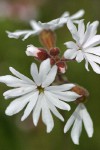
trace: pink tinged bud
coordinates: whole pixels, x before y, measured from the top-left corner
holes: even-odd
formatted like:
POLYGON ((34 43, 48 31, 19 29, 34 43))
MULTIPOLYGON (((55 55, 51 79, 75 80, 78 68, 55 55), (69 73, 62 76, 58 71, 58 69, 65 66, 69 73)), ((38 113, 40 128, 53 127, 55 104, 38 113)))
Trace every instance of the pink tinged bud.
POLYGON ((58 72, 63 73, 65 73, 66 69, 66 64, 63 62, 61 61, 57 63, 58 68, 58 72))
POLYGON ((28 56, 32 56, 38 59, 39 60, 43 61, 44 60, 48 58, 49 57, 47 53, 44 49, 35 47, 36 46, 30 45, 27 47, 26 54, 28 56))
POLYGON ((59 48, 58 48, 54 47, 56 48, 51 48, 50 50, 50 54, 51 56, 55 56, 59 55, 60 51, 59 48))
POLYGON ((27 47, 26 54, 28 56, 32 56, 37 57, 39 55, 37 55, 40 51, 38 48, 32 45, 28 45, 27 47))

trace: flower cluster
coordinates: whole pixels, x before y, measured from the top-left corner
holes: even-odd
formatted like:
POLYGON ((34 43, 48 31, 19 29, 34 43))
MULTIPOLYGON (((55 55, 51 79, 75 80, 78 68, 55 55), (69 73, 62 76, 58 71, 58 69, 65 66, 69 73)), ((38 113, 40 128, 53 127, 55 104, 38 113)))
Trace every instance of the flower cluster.
POLYGON ((78 85, 68 81, 68 79, 64 73, 67 71, 67 66, 66 62, 69 61, 81 62, 81 61, 85 60, 85 67, 89 72, 88 64, 90 64, 93 69, 96 73, 100 74, 100 45, 99 47, 100 41, 100 35, 96 35, 99 22, 95 21, 92 23, 89 22, 85 28, 83 19, 78 21, 84 14, 84 10, 80 10, 75 14, 70 17, 69 12, 65 12, 61 17, 46 23, 38 22, 34 20, 30 22, 30 24, 33 30, 18 31, 12 32, 7 31, 8 37, 11 38, 18 38, 22 36, 24 41, 26 39, 32 35, 39 35, 39 40, 44 47, 40 48, 33 45, 28 45, 26 51, 26 55, 33 57, 40 62, 40 66, 38 70, 37 64, 33 63, 31 64, 30 73, 33 79, 30 79, 17 71, 13 67, 8 68, 13 75, 6 75, 0 77, 0 82, 4 83, 8 86, 13 88, 3 93, 4 98, 7 99, 11 98, 15 98, 10 104, 5 111, 6 115, 11 116, 18 113, 25 108, 24 113, 21 119, 23 121, 32 113, 33 122, 36 127, 37 125, 41 114, 43 123, 46 125, 48 134, 52 130, 54 126, 54 122, 52 114, 53 114, 62 121, 64 121, 63 117, 58 110, 58 109, 70 111, 72 109, 68 102, 73 102, 78 105, 76 109, 67 122, 64 128, 64 134, 68 131, 73 123, 73 127, 71 132, 71 136, 72 140, 75 144, 79 144, 79 138, 82 131, 82 121, 89 138, 93 136, 93 123, 91 118, 84 104, 89 96, 89 92, 84 88, 78 85), (65 24, 66 24, 71 34, 74 41, 70 41, 65 43, 68 49, 64 53, 61 57, 60 53, 60 49, 56 45, 56 38, 54 30, 63 26, 65 24))

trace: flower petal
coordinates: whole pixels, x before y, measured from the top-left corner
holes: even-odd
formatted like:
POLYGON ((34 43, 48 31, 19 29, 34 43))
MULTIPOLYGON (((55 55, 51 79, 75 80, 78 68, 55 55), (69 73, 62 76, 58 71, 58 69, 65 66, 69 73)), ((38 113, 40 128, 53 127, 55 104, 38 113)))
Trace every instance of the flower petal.
POLYGON ((78 51, 77 52, 76 60, 79 64, 84 58, 84 53, 80 50, 78 51))
POLYGON ((5 98, 6 99, 12 98, 24 95, 35 90, 33 89, 36 89, 36 86, 28 86, 26 87, 22 87, 10 90, 7 91, 3 93, 3 95, 5 98))
POLYGON ((36 31, 32 31, 30 32, 29 32, 24 36, 22 40, 24 41, 25 40, 30 36, 32 35, 36 35, 40 32, 36 31))
POLYGON ((85 11, 82 9, 80 10, 70 17, 72 20, 77 19, 78 19, 84 15, 85 11))
POLYGON ((86 53, 85 55, 87 58, 87 59, 89 62, 93 61, 99 64, 100 64, 100 57, 95 55, 86 53))
POLYGON ((69 130, 73 123, 75 119, 74 115, 72 115, 68 120, 66 124, 65 123, 64 132, 65 133, 69 130))
POLYGON ((66 59, 74 59, 76 56, 78 51, 73 49, 69 49, 65 51, 64 56, 66 59))
POLYGON ((94 133, 93 128, 93 123, 91 118, 86 108, 83 104, 80 104, 81 108, 81 112, 80 113, 83 120, 83 124, 84 122, 85 129, 88 135, 88 137, 92 137, 93 135, 93 131, 94 133))
POLYGON ((71 133, 71 137, 75 145, 76 143, 78 146, 79 142, 79 138, 82 130, 82 119, 80 118, 81 119, 77 118, 76 119, 73 126, 71 133))
POLYGON ((76 27, 70 19, 67 21, 67 26, 70 31, 72 34, 76 34, 77 32, 77 28, 76 27))
POLYGON ((78 24, 78 34, 80 38, 80 44, 82 44, 85 31, 85 29, 84 20, 80 20, 78 24))
POLYGON ((64 92, 54 91, 49 92, 52 93, 54 97, 56 97, 64 101, 68 102, 75 101, 77 98, 82 97, 76 93, 71 91, 64 92))
POLYGON ((36 84, 30 79, 24 75, 18 72, 18 71, 11 67, 9 67, 9 69, 12 73, 12 74, 21 79, 30 84, 34 84, 32 85, 36 84))
POLYGON ((96 47, 90 48, 84 50, 84 52, 97 55, 98 56, 100 56, 100 46, 96 47))
POLYGON ((71 49, 75 49, 75 50, 79 49, 77 45, 75 45, 77 44, 71 41, 65 43, 63 44, 67 46, 67 48, 71 49))
POLYGON ((57 66, 55 64, 51 69, 46 78, 42 84, 42 87, 46 87, 50 85, 55 79, 57 72, 57 66))
POLYGON ((49 101, 47 101, 49 109, 51 110, 54 115, 62 121, 64 121, 64 120, 63 116, 59 113, 55 106, 49 101))
POLYGON ((65 18, 69 16, 70 15, 68 11, 65 11, 61 16, 61 18, 65 18))
POLYGON ((29 84, 28 83, 17 78, 10 75, 6 75, 4 76, 0 76, 0 81, 1 83, 5 83, 7 86, 11 87, 15 87, 28 86, 29 84))
POLYGON ((45 124, 46 124, 47 128, 47 133, 50 133, 52 130, 54 126, 54 122, 50 111, 46 101, 45 96, 42 104, 42 119, 45 124))
POLYGON ((100 44, 100 35, 95 35, 94 37, 89 40, 84 44, 83 48, 90 48, 99 44, 100 44))
POLYGON ((35 105, 37 101, 39 92, 38 91, 34 93, 30 99, 30 100, 24 112, 24 114, 21 119, 21 121, 24 121, 29 115, 34 108, 35 105))
POLYGON ((39 23, 34 20, 32 20, 31 19, 30 24, 33 30, 35 30, 40 31, 41 29, 40 25, 38 24, 39 23))
POLYGON ((69 111, 70 110, 70 106, 64 102, 60 100, 56 97, 54 97, 52 93, 45 91, 44 93, 46 97, 52 104, 60 109, 64 110, 68 110, 69 111))
POLYGON ((59 91, 57 92, 66 91, 71 89, 76 85, 72 84, 62 84, 64 85, 52 86, 46 87, 45 90, 52 91, 59 91))
POLYGON ((67 26, 72 35, 73 39, 78 43, 79 43, 79 38, 80 40, 77 29, 76 27, 70 19, 68 19, 67 24, 67 26))
POLYGON ((89 61, 90 64, 94 71, 95 72, 98 74, 100 74, 100 66, 95 63, 96 62, 90 61, 92 62, 89 61))
POLYGON ((39 79, 41 83, 44 81, 47 75, 51 68, 50 61, 50 59, 47 59, 43 61, 40 66, 39 73, 39 79))
POLYGON ((89 71, 88 65, 88 61, 89 60, 85 59, 86 60, 85 65, 86 70, 89 71))
POLYGON ((32 30, 27 30, 23 31, 19 30, 18 31, 12 32, 6 31, 6 33, 7 33, 9 38, 13 38, 17 39, 21 36, 23 36, 27 34, 32 32, 32 30))
POLYGON ((90 26, 93 28, 91 28, 91 32, 89 38, 90 40, 94 35, 95 37, 95 35, 97 32, 97 28, 99 24, 99 21, 94 21, 93 24, 92 22, 90 26))
POLYGON ((32 63, 31 68, 31 75, 33 78, 35 82, 38 86, 41 84, 39 77, 37 65, 34 63, 32 63))
POLYGON ((34 109, 33 114, 33 122, 36 127, 37 125, 37 124, 39 120, 40 115, 42 107, 42 102, 44 99, 43 98, 43 94, 41 93, 38 98, 36 106, 34 109))
POLYGON ((28 94, 16 99, 10 103, 10 104, 7 108, 5 112, 7 114, 5 115, 11 116, 18 113, 19 112, 23 109, 28 102, 32 96, 33 92, 32 92, 28 94))
POLYGON ((91 27, 90 23, 89 21, 86 28, 86 32, 84 34, 83 39, 81 36, 80 39, 82 47, 84 47, 85 43, 87 43, 87 41, 88 41, 91 34, 92 26, 91 27))

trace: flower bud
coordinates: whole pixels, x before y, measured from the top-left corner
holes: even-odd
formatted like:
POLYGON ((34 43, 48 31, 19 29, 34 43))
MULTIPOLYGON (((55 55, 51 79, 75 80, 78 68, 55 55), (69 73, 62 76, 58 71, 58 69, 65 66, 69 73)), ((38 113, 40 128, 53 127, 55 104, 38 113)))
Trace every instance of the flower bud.
POLYGON ((26 54, 28 56, 32 56, 38 59, 39 60, 43 61, 44 60, 48 58, 49 57, 47 53, 44 49, 35 47, 36 46, 30 45, 27 47, 26 54))
POLYGON ((50 50, 50 54, 51 56, 55 56, 59 55, 60 51, 59 48, 58 48, 54 47, 56 48, 51 48, 50 50))
POLYGON ((86 98, 89 96, 89 92, 84 88, 80 86, 76 85, 76 86, 72 88, 72 91, 77 93, 78 94, 82 96, 75 101, 77 104, 81 103, 86 102, 86 98))
POLYGON ((66 65, 63 61, 59 61, 59 62, 55 64, 58 66, 58 71, 61 73, 65 73, 66 69, 66 65))
POLYGON ((50 64, 53 65, 56 63, 56 62, 54 58, 50 58, 50 64))

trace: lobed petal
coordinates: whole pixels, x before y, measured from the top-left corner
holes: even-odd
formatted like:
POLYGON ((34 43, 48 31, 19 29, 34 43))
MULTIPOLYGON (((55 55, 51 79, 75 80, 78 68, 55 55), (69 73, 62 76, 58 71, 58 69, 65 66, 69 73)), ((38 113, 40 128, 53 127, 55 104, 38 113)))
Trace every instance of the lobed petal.
POLYGON ((38 91, 34 93, 30 99, 30 100, 27 106, 21 119, 21 121, 23 121, 29 116, 31 112, 34 108, 36 104, 38 98, 39 92, 38 91))
MULTIPOLYGON (((44 81, 42 83, 42 87, 46 87, 50 85, 55 79, 57 72, 57 66, 55 64, 51 69, 44 81)), ((43 74, 43 73, 42 72, 42 74, 43 74)))
POLYGON ((76 60, 79 64, 84 58, 84 54, 80 49, 78 52, 77 50, 76 60))
POLYGON ((30 84, 34 84, 32 85, 36 84, 30 79, 16 70, 14 68, 10 67, 9 66, 9 70, 13 73, 12 74, 24 81, 30 84))
POLYGON ((39 85, 41 84, 38 71, 37 65, 34 63, 32 63, 30 71, 31 73, 31 77, 32 75, 34 82, 35 80, 36 85, 40 86, 39 85))
POLYGON ((97 55, 98 56, 100 56, 100 46, 96 47, 90 48, 84 50, 84 52, 97 55))
POLYGON ((76 45, 77 44, 71 41, 68 42, 64 43, 64 45, 66 45, 69 49, 78 50, 80 48, 76 45))
POLYGON ((45 96, 42 104, 42 119, 45 124, 46 124, 47 128, 47 133, 50 133, 52 130, 54 126, 54 123, 53 118, 51 114, 50 110, 47 104, 47 102, 45 98, 45 96))
POLYGON ((59 113, 55 106, 49 101, 47 101, 48 105, 49 108, 54 115, 62 121, 64 121, 64 120, 63 116, 59 113))
POLYGON ((5 98, 6 99, 12 98, 24 95, 33 91, 36 89, 36 86, 26 86, 28 87, 23 87, 17 88, 10 90, 7 91, 3 93, 3 95, 5 98))
POLYGON ((16 114, 22 110, 29 101, 32 96, 33 93, 32 92, 28 94, 16 99, 10 103, 10 104, 7 108, 5 112, 7 114, 5 115, 11 116, 15 114, 16 114))
POLYGON ((45 90, 50 91, 58 91, 56 92, 66 91, 71 89, 76 85, 72 84, 62 84, 64 85, 52 86, 46 87, 45 90))
POLYGON ((44 93, 46 97, 52 104, 60 109, 64 110, 68 110, 69 111, 70 110, 70 106, 64 102, 59 100, 59 99, 52 94, 52 93, 45 91, 44 93))
POLYGON ((64 56, 66 59, 74 59, 76 56, 78 51, 75 49, 69 49, 65 51, 64 56))
POLYGON ((12 32, 6 31, 6 33, 7 33, 9 38, 13 38, 17 39, 21 36, 24 36, 29 33, 32 33, 32 30, 27 30, 23 31, 19 30, 18 31, 12 32))
POLYGON ((28 83, 17 78, 10 75, 6 75, 4 76, 0 76, 0 81, 1 83, 5 83, 7 86, 12 87, 19 87, 24 86, 22 87, 30 85, 28 83))
POLYGON ((78 19, 82 17, 84 15, 85 11, 82 9, 80 10, 73 15, 71 17, 72 20, 78 19))
POLYGON ((100 35, 96 35, 91 38, 91 39, 84 43, 83 48, 90 48, 95 46, 99 44, 100 44, 100 35))
POLYGON ((76 119, 73 126, 71 133, 71 137, 75 145, 76 143, 78 145, 79 144, 79 140, 82 130, 82 119, 76 118, 76 119))
POLYGON ((80 104, 81 108, 80 114, 82 118, 84 125, 86 131, 88 135, 88 137, 92 137, 93 135, 93 131, 94 133, 93 128, 93 123, 91 118, 85 106, 83 105, 85 104, 80 104))
POLYGON ((75 118, 74 115, 70 115, 72 116, 68 119, 66 125, 65 123, 64 132, 65 134, 70 128, 74 122, 75 118))
POLYGON ((40 115, 42 107, 42 103, 44 99, 43 93, 41 93, 38 98, 36 105, 33 112, 33 122, 36 127, 37 125, 37 124, 39 120, 40 115))
POLYGON ((69 102, 74 101, 78 98, 82 96, 77 94, 77 93, 70 91, 65 92, 51 91, 50 93, 55 97, 64 101, 69 102))
POLYGON ((45 79, 47 76, 51 68, 50 61, 50 59, 47 59, 43 61, 40 66, 39 73, 39 79, 42 85, 43 81, 45 81, 45 79))

